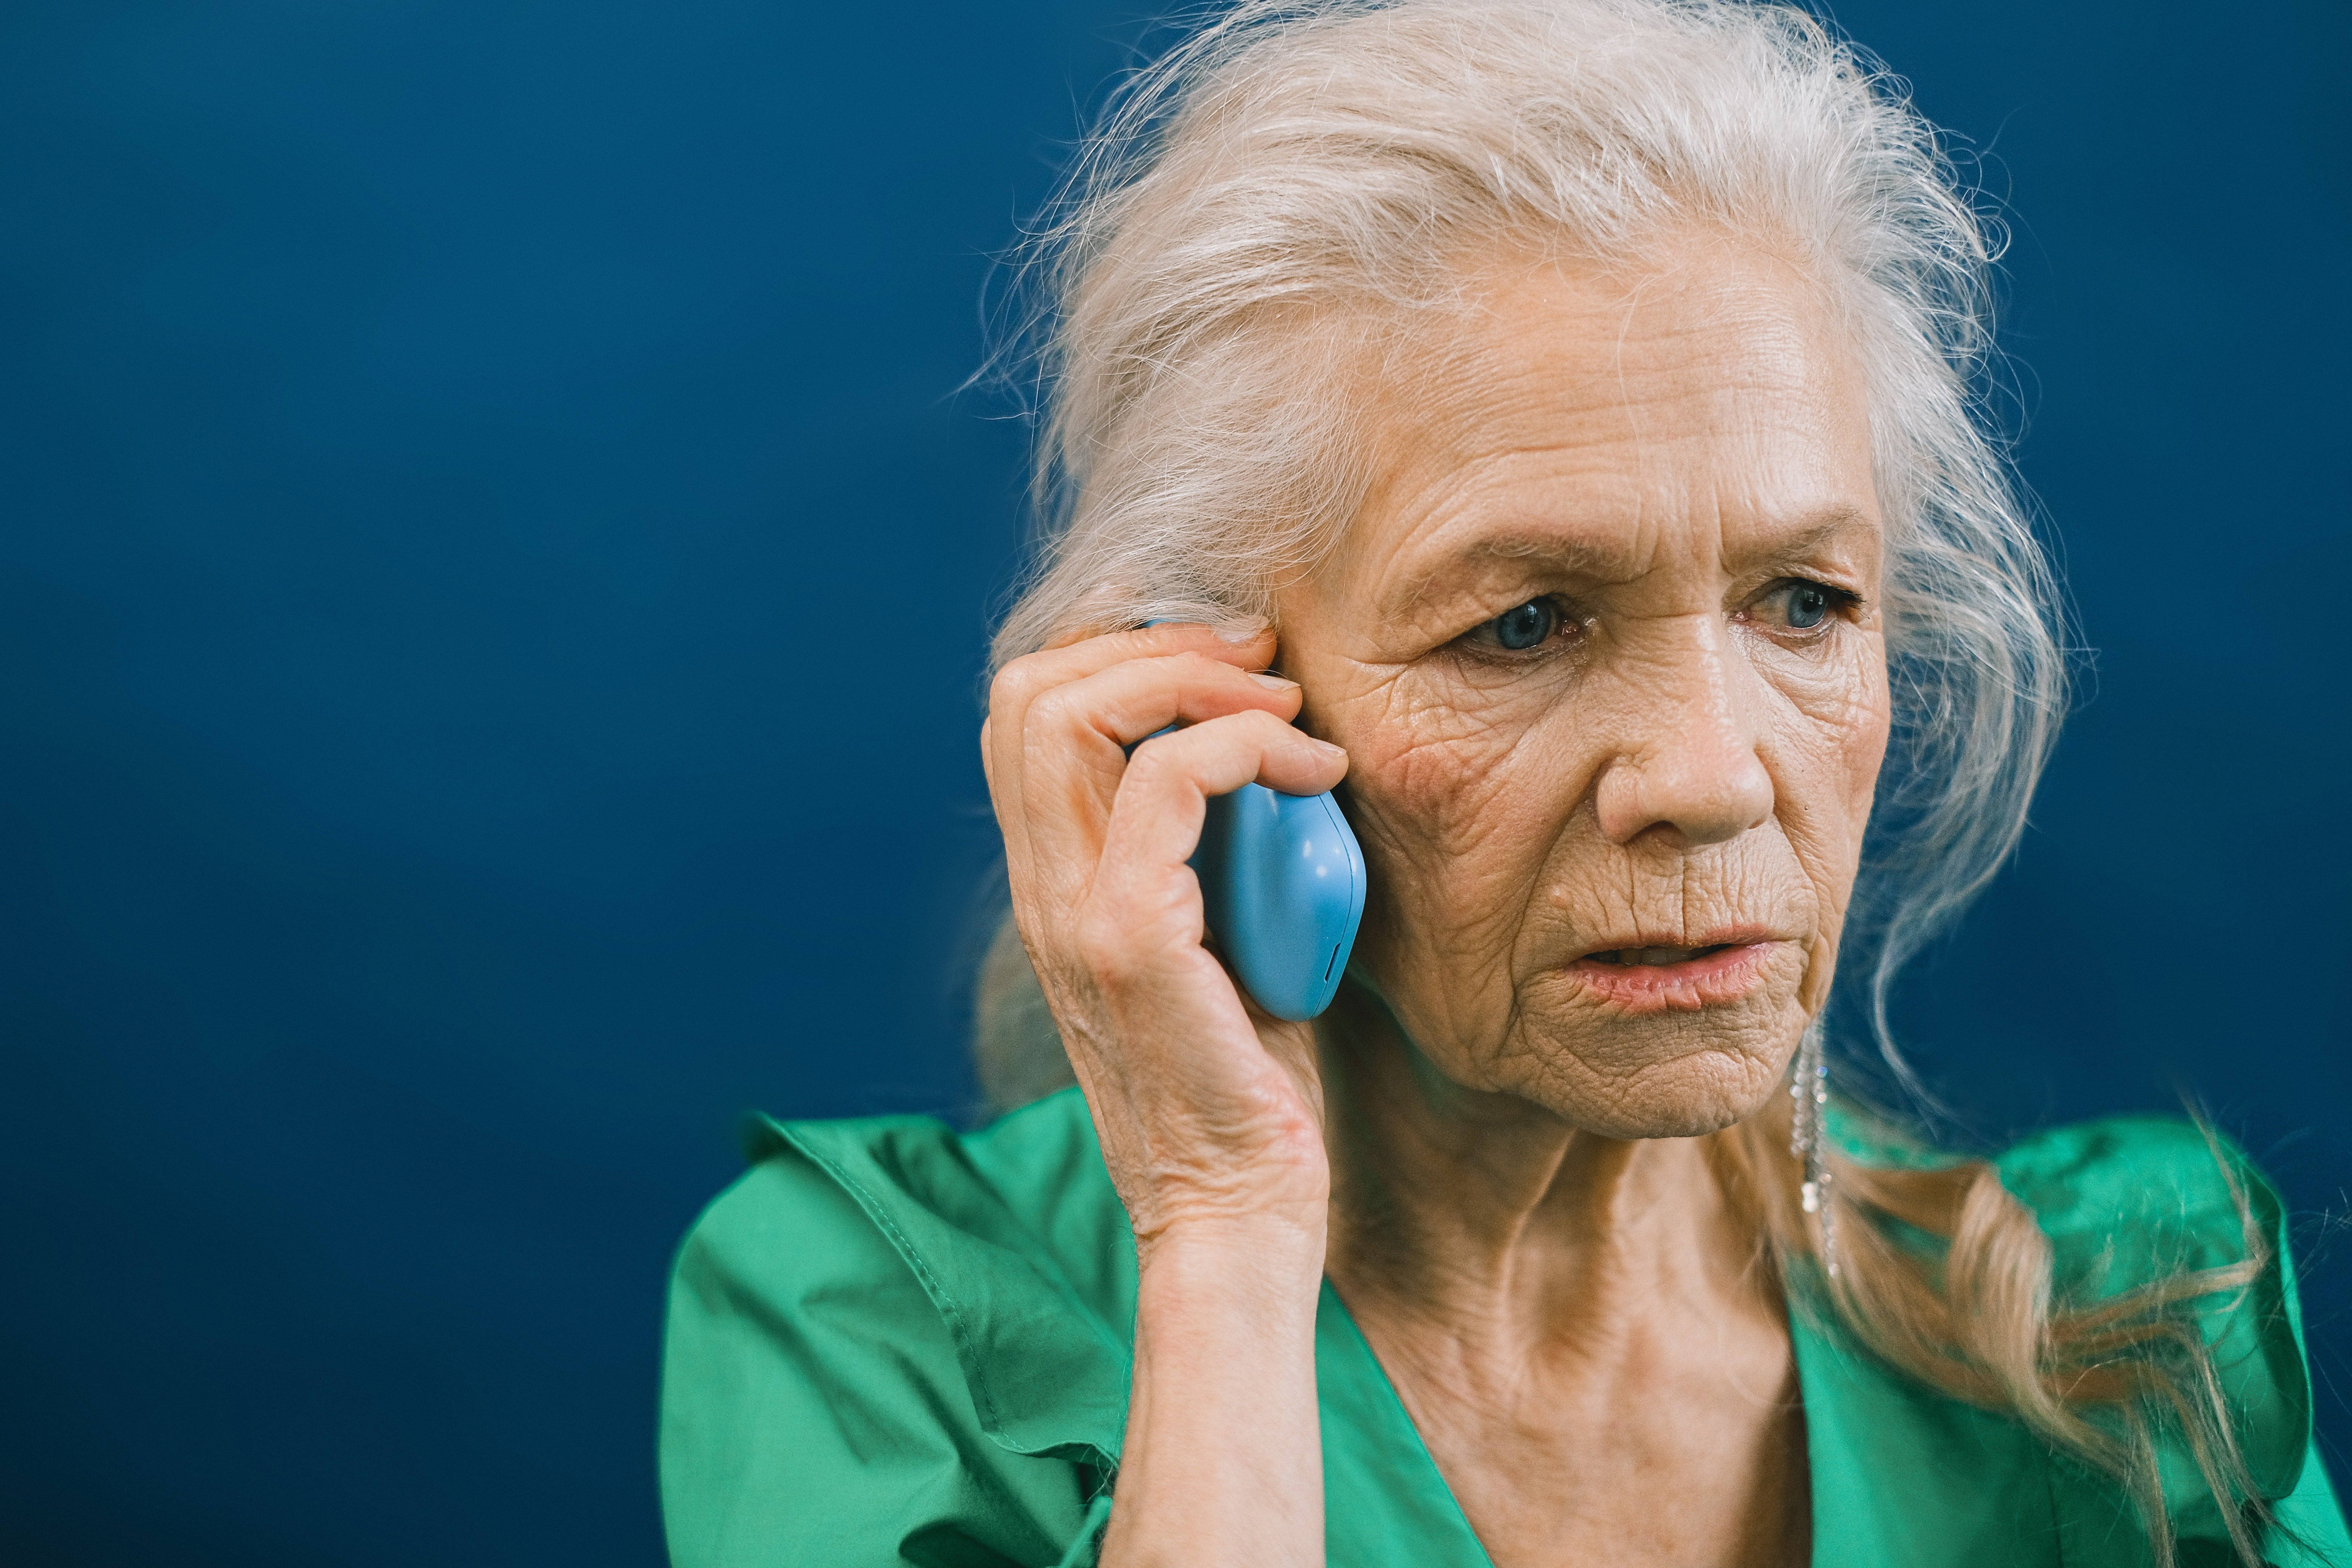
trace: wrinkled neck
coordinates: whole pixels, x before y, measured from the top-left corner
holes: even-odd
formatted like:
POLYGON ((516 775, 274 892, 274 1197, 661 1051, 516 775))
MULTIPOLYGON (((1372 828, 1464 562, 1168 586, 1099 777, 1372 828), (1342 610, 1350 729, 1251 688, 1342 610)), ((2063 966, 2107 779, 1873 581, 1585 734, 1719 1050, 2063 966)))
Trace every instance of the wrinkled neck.
POLYGON ((1598 1346, 1635 1339, 1662 1309, 1778 1308, 1777 1293, 1759 1275, 1755 1226, 1728 1203, 1707 1138, 1631 1140, 1596 1135, 1520 1097, 1467 1088, 1442 1075, 1379 1003, 1358 993, 1335 1008, 1321 1029, 1321 1063, 1333 1186, 1327 1271, 1352 1310, 1526 1349, 1564 1341, 1598 1346))

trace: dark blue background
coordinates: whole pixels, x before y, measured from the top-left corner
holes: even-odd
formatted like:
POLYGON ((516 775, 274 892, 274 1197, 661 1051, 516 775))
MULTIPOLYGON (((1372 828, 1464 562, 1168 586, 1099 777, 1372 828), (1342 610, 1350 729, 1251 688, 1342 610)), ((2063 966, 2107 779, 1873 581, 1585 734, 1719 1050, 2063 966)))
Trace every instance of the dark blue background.
MULTIPOLYGON (((1131 11, 1108 3, 789 7, 724 0, 145 5, 23 0, 0 13, 0 1212, 5 1212, 0 1557, 13 1563, 647 1563, 659 1556, 651 1460, 663 1269, 680 1230, 732 1173, 737 1114, 970 1108, 960 975, 991 840, 972 745, 983 616, 1014 546, 1023 431, 991 397, 951 395, 979 358, 982 277, 1131 37, 1131 11)), ((2342 1207, 2352 1139, 2343 1007, 2346 191, 2347 11, 2338 2, 1871 4, 1842 19, 1914 78, 1929 113, 1974 138, 2018 217, 2009 341, 2031 368, 2024 468, 2060 527, 2097 670, 2015 868, 1905 1000, 1920 1063, 1987 1131, 2203 1094, 2312 1216, 2342 1207)), ((2325 1420, 2344 1445, 2352 1271, 2307 1219, 2325 1420)))

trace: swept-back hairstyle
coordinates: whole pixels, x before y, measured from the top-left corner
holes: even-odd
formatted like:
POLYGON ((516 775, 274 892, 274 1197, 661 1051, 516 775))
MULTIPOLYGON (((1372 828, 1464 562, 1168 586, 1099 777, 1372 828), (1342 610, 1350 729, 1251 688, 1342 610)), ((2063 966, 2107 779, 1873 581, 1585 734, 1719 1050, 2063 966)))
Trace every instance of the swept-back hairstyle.
POLYGON ((2065 701, 2057 594, 1983 405, 1990 364, 1988 226, 1958 186, 1934 130, 1853 51, 1797 9, 1704 0, 1244 0, 1126 82, 1026 249, 1019 306, 1045 412, 1034 483, 1041 526, 1033 577, 997 634, 999 665, 1081 621, 1108 626, 1162 616, 1262 622, 1283 574, 1310 567, 1343 530, 1366 477, 1352 457, 1359 415, 1330 372, 1370 324, 1454 307, 1465 252, 1513 245, 1602 266, 1640 265, 1698 227, 1722 231, 1789 255, 1820 283, 1854 342, 1868 384, 1874 468, 1890 546, 1884 598, 1897 719, 1846 955, 1885 1060, 1910 1085, 1885 1023, 1891 977, 1992 875, 2014 844, 2065 701))
MULTIPOLYGON (((1810 276, 1853 345, 1866 382, 1875 480, 1886 529, 1885 616, 1895 723, 1848 927, 1843 989, 1898 1079, 1912 1082, 1886 1028, 1895 973, 1987 882, 2013 847, 2065 703, 2059 595, 2011 473, 1993 409, 1989 275, 1998 239, 1899 84, 1802 10, 1733 0, 1238 0, 1120 86, 1019 258, 1011 351, 1034 375, 1041 414, 1033 566, 994 642, 997 666, 1070 633, 1171 616, 1234 626, 1271 621, 1276 588, 1335 546, 1364 492, 1362 418, 1342 367, 1465 307, 1464 259, 1517 252, 1607 269, 1641 269, 1707 232, 1772 249, 1810 276)), ((2054 1443, 2117 1474, 2140 1500, 2160 1562, 2171 1556, 2155 1455, 2140 1423, 2091 1418, 2158 1393, 2182 1414, 2227 1515, 2252 1494, 2207 1368, 2131 1352, 2133 1328, 2258 1266, 2256 1238, 2236 1275, 2177 1280, 2118 1314, 2053 1311, 2047 1239, 1982 1163, 1897 1173, 1850 1167, 1832 1187, 1838 1208, 1896 1215, 1949 1238, 1946 1263, 1931 1274, 1855 1213, 1837 1278, 1812 1269, 1819 1233, 1793 1202, 1785 1106, 1717 1136, 1725 1174, 1750 1195, 1782 1272, 1801 1274, 1865 1342, 1936 1387, 2017 1414, 2054 1443)), ((1019 1038, 1045 1018, 1009 925, 983 969, 981 1054, 1001 1079, 1023 1071, 1019 1038)))

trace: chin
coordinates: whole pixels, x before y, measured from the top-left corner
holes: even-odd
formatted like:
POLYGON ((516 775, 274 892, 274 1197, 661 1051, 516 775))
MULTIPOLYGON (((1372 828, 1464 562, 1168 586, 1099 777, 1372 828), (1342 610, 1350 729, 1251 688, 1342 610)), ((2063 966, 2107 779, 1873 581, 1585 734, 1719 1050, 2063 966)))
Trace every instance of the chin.
POLYGON ((1527 1082, 1497 1085, 1538 1103, 1576 1127, 1607 1137, 1629 1140, 1699 1137, 1742 1122, 1763 1109, 1778 1090, 1796 1037, 1751 1016, 1719 1029, 1693 1029, 1687 1023, 1664 1041, 1643 1039, 1653 1031, 1619 1026, 1608 1033, 1625 1032, 1635 1038, 1532 1040, 1512 1064, 1526 1073, 1527 1082))

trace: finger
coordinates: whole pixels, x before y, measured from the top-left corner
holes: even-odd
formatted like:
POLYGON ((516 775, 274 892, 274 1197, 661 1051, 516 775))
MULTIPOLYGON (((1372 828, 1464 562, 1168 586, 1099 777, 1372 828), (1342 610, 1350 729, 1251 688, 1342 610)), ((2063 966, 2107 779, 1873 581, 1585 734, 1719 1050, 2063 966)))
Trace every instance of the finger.
POLYGON ((1226 642, 1240 643, 1265 634, 1270 625, 1260 616, 1227 616, 1222 623, 1198 621, 1187 616, 1165 616, 1139 620, 1133 610, 1139 597, 1133 591, 1108 586, 1083 599, 1040 646, 1045 649, 1058 649, 1102 636, 1168 625, 1211 628, 1226 642))
POLYGON ((1273 656, 1275 645, 1271 631, 1239 643, 1226 641, 1207 626, 1193 625, 1166 625, 1103 636, 1016 659, 1001 670, 992 684, 987 720, 983 726, 983 765, 1011 862, 1025 858, 1028 816, 1024 770, 1027 710, 1041 695, 1070 681, 1081 679, 1127 660, 1189 652, 1245 670, 1262 668, 1273 656))
POLYGON ((1096 910, 1137 932, 1143 949, 1200 940, 1201 913, 1198 881, 1186 864, 1199 843, 1207 797, 1229 793, 1253 781, 1288 794, 1315 795, 1334 787, 1346 773, 1346 753, 1262 711, 1247 711, 1207 721, 1148 742, 1138 749, 1122 775, 1087 900, 1096 910))
POLYGON ((1028 706, 1024 749, 1034 769, 1038 754, 1079 756, 1108 770, 1115 783, 1129 749, 1173 723, 1196 723, 1242 711, 1260 710, 1289 722, 1302 705, 1297 683, 1268 673, 1251 672, 1189 652, 1168 657, 1130 660, 1045 691, 1028 706))
POLYGON ((1195 724, 1244 712, 1259 712, 1286 723, 1301 706, 1297 684, 1186 653, 1166 658, 1130 660, 1049 690, 1031 704, 1020 765, 1026 854, 1040 886, 1078 890, 1089 881, 1127 762, 1127 748, 1181 721, 1195 724))
POLYGON ((1244 670, 1264 669, 1273 657, 1276 641, 1270 630, 1241 642, 1228 642, 1205 626, 1169 624, 1096 637, 1066 647, 1048 649, 1011 661, 991 683, 988 714, 1017 732, 1028 705, 1045 692, 1127 661, 1191 653, 1244 670))
POLYGON ((1344 779, 1348 767, 1347 753, 1339 746, 1324 742, 1263 710, 1238 712, 1151 738, 1138 747, 1122 775, 1118 805, 1123 805, 1130 792, 1151 796, 1175 794, 1187 786, 1203 797, 1226 794, 1252 782, 1286 794, 1307 795, 1326 793, 1344 779))

